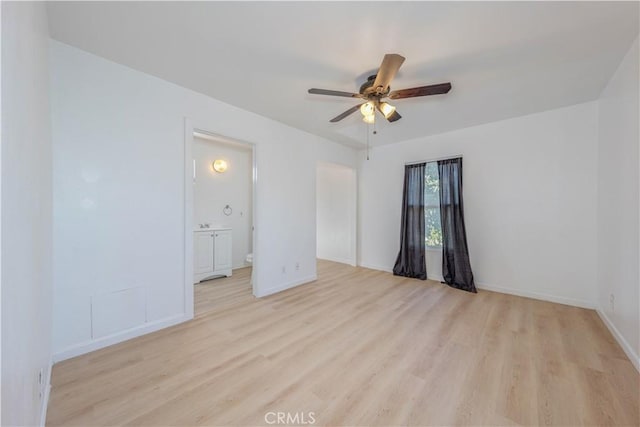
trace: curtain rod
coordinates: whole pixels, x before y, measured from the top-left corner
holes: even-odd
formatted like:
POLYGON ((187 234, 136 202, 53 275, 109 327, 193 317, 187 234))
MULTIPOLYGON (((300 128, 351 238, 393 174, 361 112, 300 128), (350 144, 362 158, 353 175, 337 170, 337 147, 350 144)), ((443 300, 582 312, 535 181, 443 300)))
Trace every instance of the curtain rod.
POLYGON ((403 163, 406 165, 411 165, 425 163, 430 163, 444 160, 448 160, 458 158, 463 158, 463 156, 461 155, 453 155, 444 157, 437 158, 433 158, 435 159, 416 161, 408 162, 403 163))

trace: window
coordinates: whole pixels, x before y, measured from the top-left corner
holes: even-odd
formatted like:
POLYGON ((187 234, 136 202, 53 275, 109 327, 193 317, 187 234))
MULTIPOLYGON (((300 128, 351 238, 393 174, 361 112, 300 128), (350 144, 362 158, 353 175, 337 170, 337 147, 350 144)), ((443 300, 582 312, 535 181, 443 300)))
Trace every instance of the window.
POLYGON ((442 234, 440 216, 440 204, 438 162, 430 162, 426 164, 425 183, 425 242, 427 247, 434 247, 438 248, 442 246, 442 234))

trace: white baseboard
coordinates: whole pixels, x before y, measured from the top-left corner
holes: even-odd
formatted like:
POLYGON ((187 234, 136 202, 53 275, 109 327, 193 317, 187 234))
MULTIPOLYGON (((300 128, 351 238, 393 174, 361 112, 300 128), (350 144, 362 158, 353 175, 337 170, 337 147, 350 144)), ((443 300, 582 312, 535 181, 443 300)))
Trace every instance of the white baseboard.
POLYGON ((626 340, 606 314, 606 313, 599 308, 597 308, 596 311, 603 322, 607 327, 616 340, 622 348, 627 356, 638 372, 640 372, 640 356, 636 353, 632 347, 626 340))
MULTIPOLYGON (((361 263, 359 266, 366 268, 385 272, 393 274, 393 270, 388 268, 366 263, 361 263)), ((429 276, 429 274, 427 271, 427 280, 442 282, 445 280, 440 276, 432 277, 434 276, 429 276)))
POLYGON ((40 418, 39 426, 44 427, 46 423, 46 418, 51 388, 51 380, 53 361, 51 360, 47 368, 47 372, 45 374, 45 378, 44 393, 42 403, 40 418))
POLYGON ((519 296, 545 301, 583 308, 595 309, 595 304, 589 301, 558 296, 548 294, 529 291, 502 287, 484 284, 476 282, 476 288, 478 289, 519 296))
MULTIPOLYGON (((525 297, 573 306, 584 308, 595 309, 595 304, 589 301, 569 298, 556 296, 537 292, 525 291, 509 288, 500 287, 492 285, 483 284, 476 282, 477 289, 486 290, 501 293, 525 297)), ((392 270, 377 265, 365 263, 361 263, 360 266, 366 268, 392 273, 392 270)), ((440 276, 436 277, 428 277, 428 280, 443 282, 445 280, 440 276)))
POLYGON ((304 278, 296 280, 280 285, 266 289, 262 291, 254 292, 254 296, 259 298, 274 294, 289 289, 317 280, 317 275, 313 274, 315 275, 308 276, 304 278))
POLYGON ((178 315, 152 322, 146 323, 142 325, 123 331, 97 339, 70 346, 65 349, 53 354, 53 363, 55 363, 84 354, 112 345, 140 336, 184 322, 193 318, 183 313, 178 315))
POLYGON ((393 273, 393 270, 389 268, 373 264, 365 263, 360 263, 359 266, 365 268, 381 271, 389 273, 393 273))
MULTIPOLYGON (((361 267, 389 273, 393 274, 393 270, 388 268, 375 265, 366 263, 361 263, 360 265, 361 267)), ((434 276, 429 276, 429 274, 427 271, 427 280, 442 282, 445 280, 440 276, 432 277, 434 276)))
MULTIPOLYGON (((640 357, 633 349, 623 336, 604 312, 595 306, 595 304, 589 301, 556 296, 542 293, 505 288, 491 285, 476 283, 478 289, 519 296, 577 307, 590 309, 594 309, 598 314, 611 333, 622 348, 627 356, 638 372, 640 372, 640 357)), ((388 272, 392 272, 387 269, 379 266, 363 263, 362 267, 388 272)), ((428 278, 431 280, 443 281, 443 278, 428 278)))
POLYGON ((340 263, 345 264, 347 264, 355 267, 356 265, 355 261, 351 259, 341 258, 326 257, 322 256, 318 256, 317 258, 323 260, 340 263))

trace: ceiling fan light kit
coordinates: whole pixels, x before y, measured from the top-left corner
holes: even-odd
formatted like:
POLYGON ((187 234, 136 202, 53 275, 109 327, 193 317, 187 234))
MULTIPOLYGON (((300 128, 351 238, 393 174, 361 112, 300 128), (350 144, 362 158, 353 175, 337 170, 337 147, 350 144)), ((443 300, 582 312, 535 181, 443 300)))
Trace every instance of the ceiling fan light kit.
POLYGON ((364 116, 373 115, 375 111, 375 107, 373 102, 369 101, 369 102, 364 103, 360 106, 360 110, 363 115, 364 116))
POLYGON ((386 119, 389 119, 396 110, 396 107, 395 107, 391 105, 386 102, 381 102, 379 105, 379 109, 380 111, 386 119))
POLYGON ((395 107, 381 100, 386 98, 393 99, 398 99, 445 94, 451 90, 451 83, 444 83, 394 91, 391 91, 390 84, 405 60, 403 56, 396 54, 386 54, 377 73, 369 77, 366 82, 362 84, 358 93, 312 88, 307 93, 314 94, 364 99, 365 102, 353 107, 330 120, 334 124, 360 109, 364 122, 370 124, 375 122, 375 111, 377 110, 391 123, 400 119, 401 115, 397 112, 395 107))
POLYGON ((375 111, 376 107, 372 101, 367 101, 369 102, 364 103, 360 106, 360 110, 363 116, 363 121, 368 124, 371 124, 375 122, 375 111))
POLYGON ((372 113, 371 114, 363 116, 363 121, 368 124, 372 124, 375 123, 375 115, 376 114, 372 113))

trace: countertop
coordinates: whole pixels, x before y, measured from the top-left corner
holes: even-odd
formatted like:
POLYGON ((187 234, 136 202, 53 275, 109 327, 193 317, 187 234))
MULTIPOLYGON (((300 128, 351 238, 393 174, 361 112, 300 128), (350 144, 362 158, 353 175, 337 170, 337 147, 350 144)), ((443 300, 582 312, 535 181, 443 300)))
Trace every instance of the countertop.
POLYGON ((209 228, 197 228, 192 231, 197 232, 209 232, 214 231, 231 230, 231 228, 229 227, 211 227, 209 228))

